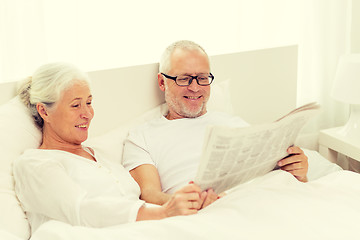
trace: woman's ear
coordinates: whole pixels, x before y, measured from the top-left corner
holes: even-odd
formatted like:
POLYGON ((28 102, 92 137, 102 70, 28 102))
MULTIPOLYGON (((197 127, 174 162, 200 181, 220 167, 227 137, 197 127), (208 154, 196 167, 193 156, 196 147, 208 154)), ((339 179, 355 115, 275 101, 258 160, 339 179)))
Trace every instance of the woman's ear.
POLYGON ((45 105, 41 103, 37 103, 36 106, 36 108, 39 114, 44 121, 46 121, 46 120, 48 117, 49 116, 45 105))
POLYGON ((165 83, 164 76, 160 73, 158 73, 158 84, 161 91, 165 91, 165 83))

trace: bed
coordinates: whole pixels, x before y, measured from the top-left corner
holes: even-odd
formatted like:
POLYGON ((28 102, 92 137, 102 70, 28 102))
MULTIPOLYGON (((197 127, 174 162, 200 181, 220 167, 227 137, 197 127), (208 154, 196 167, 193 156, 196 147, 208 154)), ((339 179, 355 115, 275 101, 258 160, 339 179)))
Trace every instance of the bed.
MULTIPOLYGON (((316 138, 311 141, 303 141, 299 136, 299 144, 304 147, 309 159, 309 182, 305 184, 296 180, 288 173, 278 170, 232 189, 227 195, 195 215, 174 217, 156 221, 145 221, 98 229, 78 226, 73 226, 57 221, 49 221, 36 230, 31 236, 28 222, 14 191, 11 164, 26 148, 36 148, 40 143, 41 135, 15 94, 16 82, 0 83, 0 149, 2 154, 0 160, 0 240, 30 240, 117 239, 300 239, 360 239, 358 228, 360 221, 360 174, 342 170, 336 165, 323 158, 316 150, 316 138)), ((213 85, 208 108, 212 111, 223 111, 241 116, 251 124, 272 121, 296 107, 297 46, 285 46, 276 48, 211 56, 211 67, 216 81, 213 85)), ((131 127, 158 116, 164 109, 164 97, 161 91, 157 89, 156 78, 158 63, 126 67, 89 72, 92 82, 95 114, 87 144, 117 162, 121 161, 123 141, 131 127)))

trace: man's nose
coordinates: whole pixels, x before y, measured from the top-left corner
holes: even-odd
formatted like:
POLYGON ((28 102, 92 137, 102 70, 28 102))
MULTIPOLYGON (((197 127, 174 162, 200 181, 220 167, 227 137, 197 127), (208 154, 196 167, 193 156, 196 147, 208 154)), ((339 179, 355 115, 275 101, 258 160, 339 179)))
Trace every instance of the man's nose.
POLYGON ((199 86, 196 79, 192 79, 192 81, 188 87, 189 90, 196 92, 199 90, 200 86, 200 84, 199 86))

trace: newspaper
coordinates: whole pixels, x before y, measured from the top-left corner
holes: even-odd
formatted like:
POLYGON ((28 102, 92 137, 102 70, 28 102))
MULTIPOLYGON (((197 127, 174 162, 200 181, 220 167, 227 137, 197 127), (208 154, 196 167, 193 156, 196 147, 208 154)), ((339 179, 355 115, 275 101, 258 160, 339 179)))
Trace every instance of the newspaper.
POLYGON ((205 136, 205 140, 201 159, 195 182, 204 190, 212 187, 216 193, 220 193, 235 186, 272 171, 276 167, 279 160, 288 156, 287 149, 294 144, 298 134, 307 121, 319 111, 319 105, 315 103, 310 103, 296 109, 274 122, 268 124, 264 124, 241 128, 237 128, 222 126, 208 126, 205 136))

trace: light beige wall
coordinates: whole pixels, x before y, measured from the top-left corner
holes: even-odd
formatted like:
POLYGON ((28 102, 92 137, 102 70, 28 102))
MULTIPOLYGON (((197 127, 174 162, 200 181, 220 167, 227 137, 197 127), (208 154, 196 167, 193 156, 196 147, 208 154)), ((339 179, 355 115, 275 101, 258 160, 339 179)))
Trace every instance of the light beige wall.
POLYGON ((351 52, 354 53, 360 53, 360 1, 358 0, 353 0, 352 3, 352 8, 351 27, 351 52))

